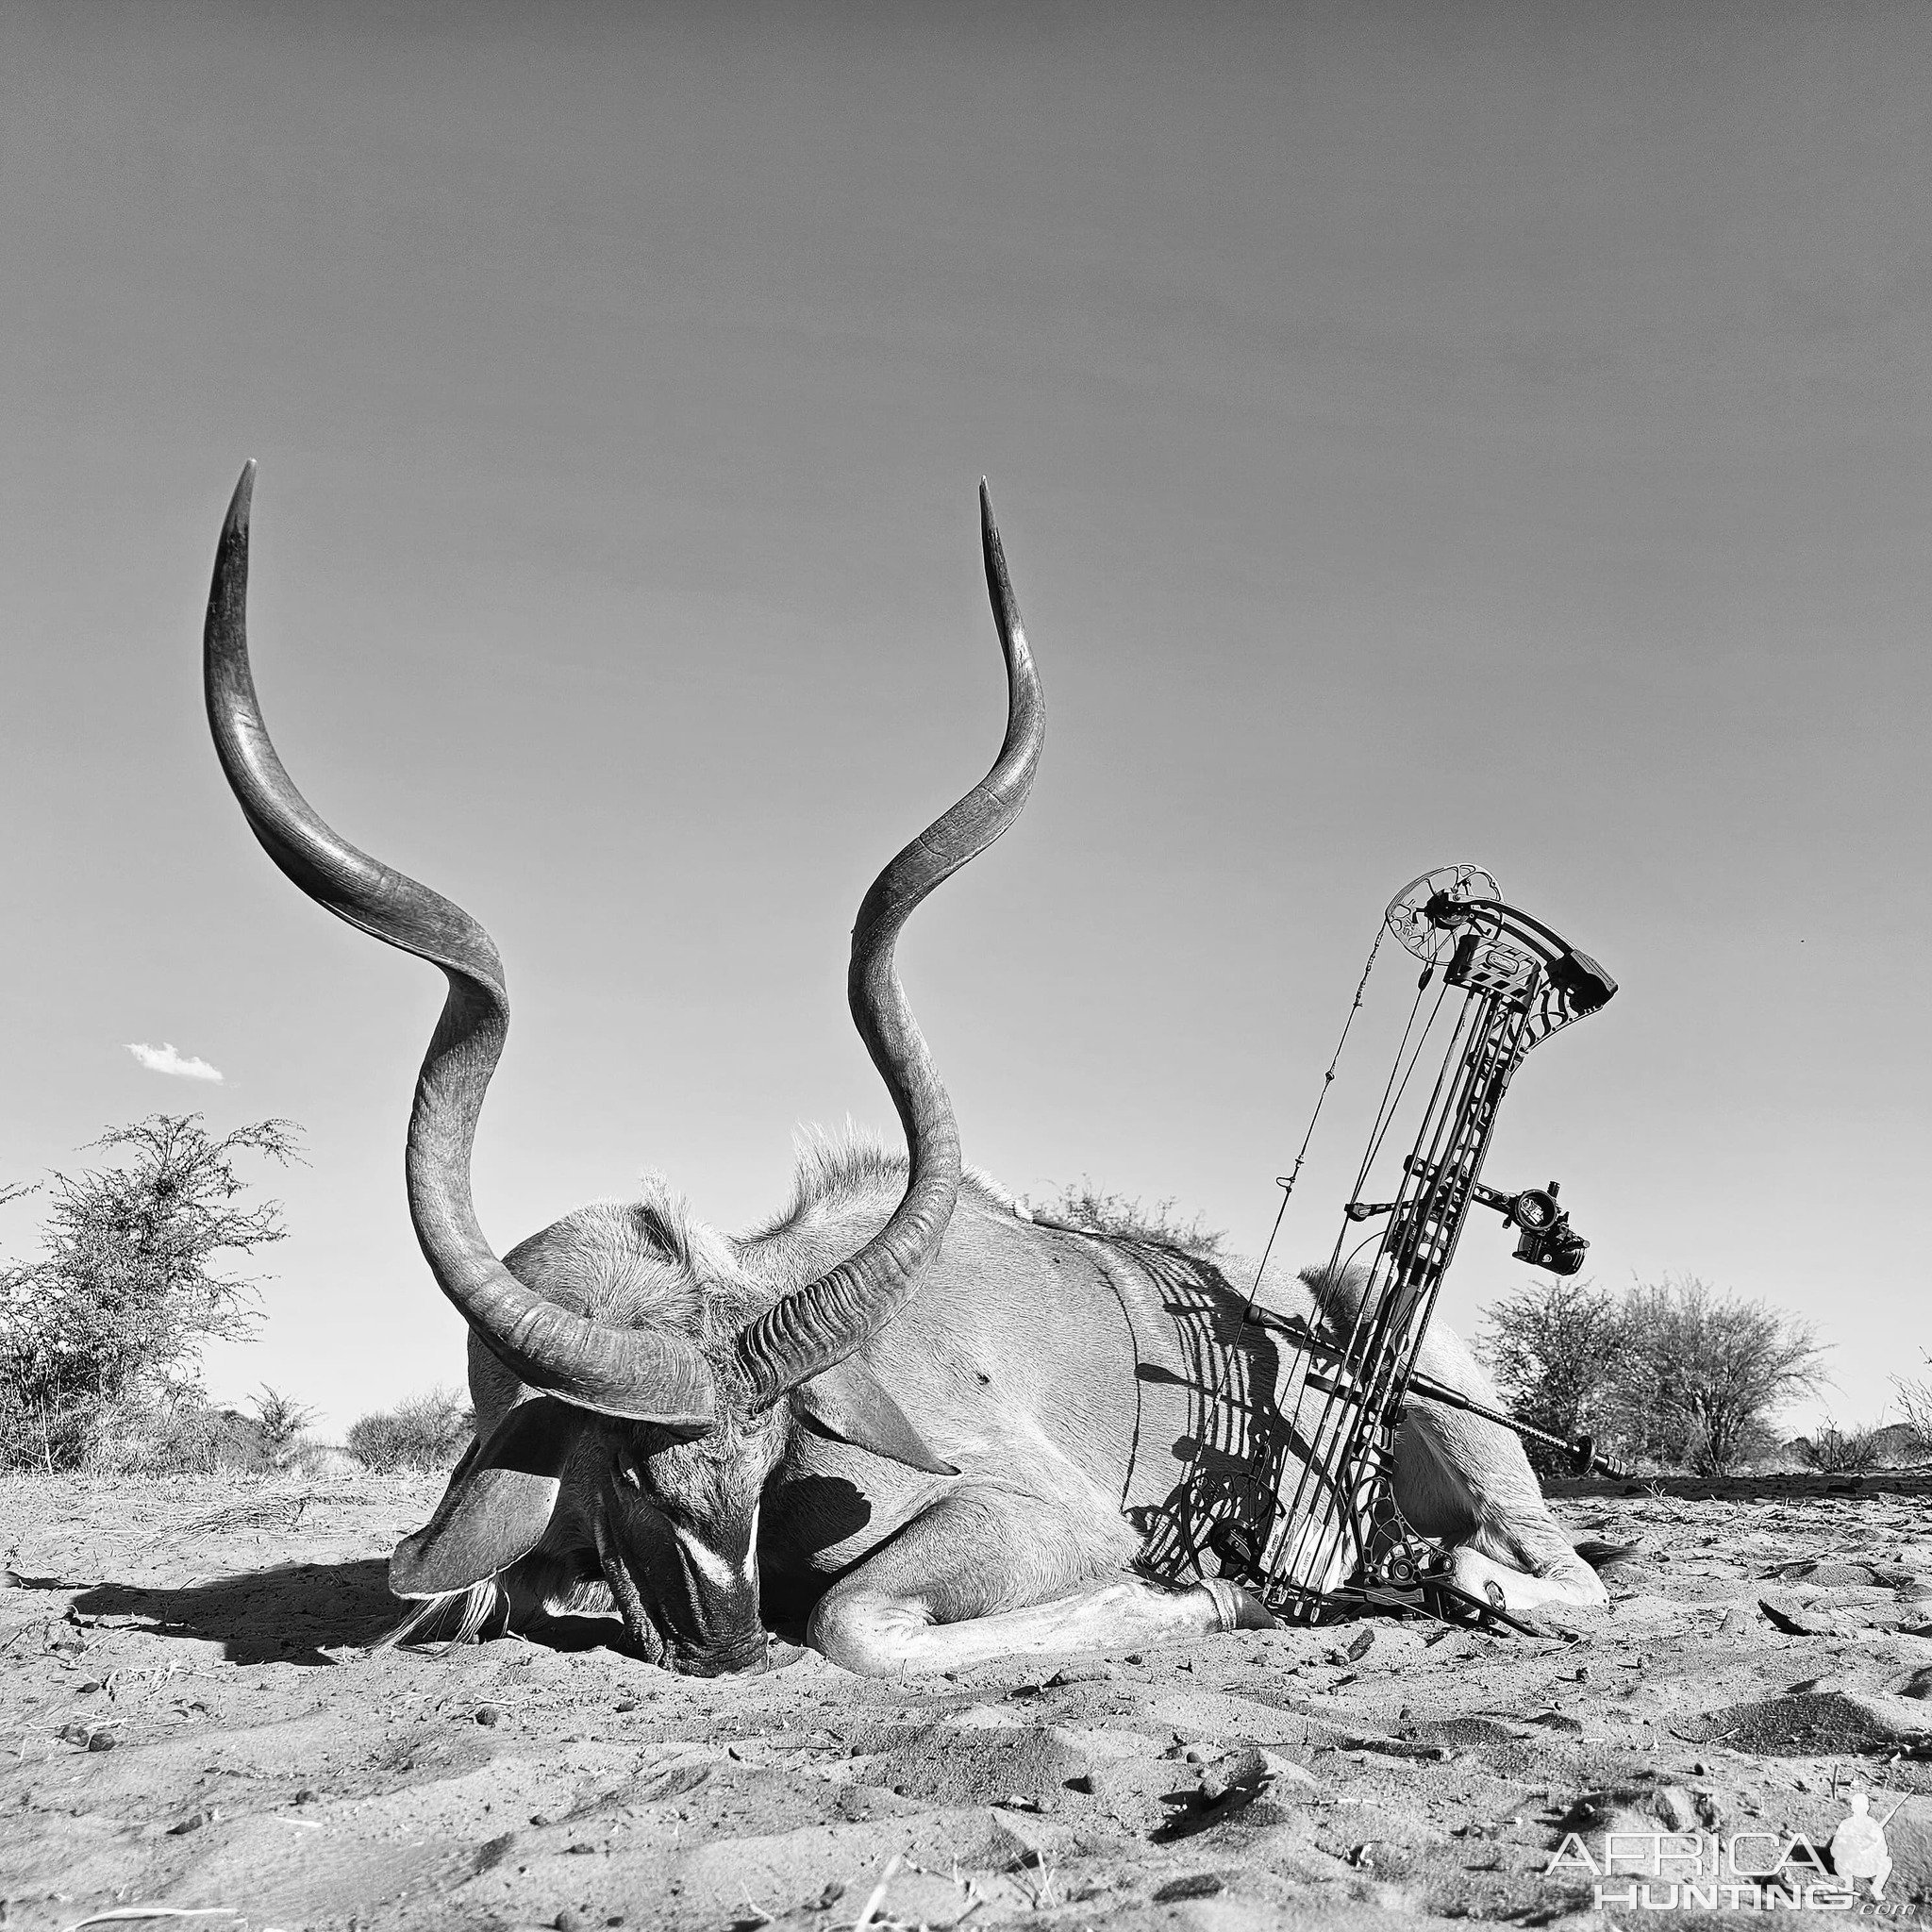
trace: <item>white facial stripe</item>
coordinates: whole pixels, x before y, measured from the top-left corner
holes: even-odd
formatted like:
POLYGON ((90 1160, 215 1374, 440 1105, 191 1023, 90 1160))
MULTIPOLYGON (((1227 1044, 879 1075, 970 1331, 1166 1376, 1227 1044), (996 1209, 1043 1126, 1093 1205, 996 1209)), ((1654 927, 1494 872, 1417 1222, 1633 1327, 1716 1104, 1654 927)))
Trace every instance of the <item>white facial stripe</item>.
POLYGON ((716 1588, 728 1589, 743 1580, 729 1563, 682 1526, 674 1525, 674 1534, 685 1557, 694 1570, 716 1588))

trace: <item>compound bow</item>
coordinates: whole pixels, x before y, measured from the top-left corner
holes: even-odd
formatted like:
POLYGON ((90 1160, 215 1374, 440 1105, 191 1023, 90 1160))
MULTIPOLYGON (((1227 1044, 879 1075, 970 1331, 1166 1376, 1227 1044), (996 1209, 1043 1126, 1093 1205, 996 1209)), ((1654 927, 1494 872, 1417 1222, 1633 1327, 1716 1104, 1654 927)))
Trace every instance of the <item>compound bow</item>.
POLYGON ((1369 1606, 1507 1617, 1495 1604, 1475 1604, 1448 1583, 1441 1552, 1403 1521, 1391 1490, 1395 1440, 1410 1395, 1445 1403, 1571 1450, 1584 1466, 1605 1465, 1587 1438, 1574 1444, 1532 1428, 1417 1372, 1415 1360, 1471 1207, 1489 1207, 1520 1232, 1515 1257, 1567 1276, 1578 1271, 1589 1243, 1572 1229, 1556 1183, 1507 1194, 1483 1185, 1479 1175, 1507 1084, 1530 1050, 1567 1025, 1602 1008, 1617 990, 1607 974, 1541 922, 1503 901, 1493 876, 1468 864, 1433 871, 1413 881, 1388 907, 1384 929, 1424 964, 1417 999, 1441 968, 1438 1008, 1452 989, 1465 995, 1393 1200, 1370 1203, 1357 1197, 1392 1116, 1436 1020, 1433 1014, 1401 1080, 1391 1074, 1324 1286, 1340 1290, 1345 1278, 1341 1251, 1352 1225, 1386 1221, 1361 1286, 1343 1339, 1249 1305, 1249 1319, 1279 1332, 1307 1357, 1301 1391, 1272 1475, 1274 1522, 1259 1548, 1242 1539, 1223 1559, 1287 1623, 1313 1624, 1369 1606))

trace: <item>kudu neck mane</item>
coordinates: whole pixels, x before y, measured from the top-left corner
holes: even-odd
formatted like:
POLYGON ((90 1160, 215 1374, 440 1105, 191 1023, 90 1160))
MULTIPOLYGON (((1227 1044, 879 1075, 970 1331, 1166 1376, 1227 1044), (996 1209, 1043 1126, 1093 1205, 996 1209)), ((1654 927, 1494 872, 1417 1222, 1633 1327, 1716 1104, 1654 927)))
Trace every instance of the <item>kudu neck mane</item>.
MULTIPOLYGON (((906 1152, 865 1130, 849 1128, 839 1137, 812 1127, 800 1133, 791 1200, 779 1214, 746 1237, 740 1247, 763 1245, 867 1206, 891 1191, 894 1199, 904 1189, 909 1165, 906 1152)), ((1016 1217, 1026 1218, 1014 1196, 981 1170, 964 1167, 959 1193, 1016 1217)))

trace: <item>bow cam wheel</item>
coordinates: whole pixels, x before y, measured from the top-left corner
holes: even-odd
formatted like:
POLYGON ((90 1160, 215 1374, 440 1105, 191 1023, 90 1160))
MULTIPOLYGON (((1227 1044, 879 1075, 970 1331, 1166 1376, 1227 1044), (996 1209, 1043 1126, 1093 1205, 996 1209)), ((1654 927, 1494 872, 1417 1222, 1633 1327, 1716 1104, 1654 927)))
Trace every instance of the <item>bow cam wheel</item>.
POLYGON ((1385 915, 1387 929, 1414 956, 1432 966, 1445 958, 1473 914, 1468 908, 1501 902, 1500 888, 1489 871, 1472 863, 1438 868, 1416 878, 1391 901, 1385 915))

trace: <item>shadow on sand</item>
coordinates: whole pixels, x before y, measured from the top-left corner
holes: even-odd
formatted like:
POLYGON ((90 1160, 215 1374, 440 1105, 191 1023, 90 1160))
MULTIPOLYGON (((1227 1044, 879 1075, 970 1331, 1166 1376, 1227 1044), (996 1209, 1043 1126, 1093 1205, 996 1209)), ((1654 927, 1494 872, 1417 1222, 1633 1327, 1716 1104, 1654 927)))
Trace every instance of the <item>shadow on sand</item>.
POLYGON ((291 1565, 225 1576, 175 1588, 151 1588, 109 1582, 80 1591, 73 1605, 79 1617, 90 1622, 145 1626, 157 1634, 222 1642, 227 1661, 244 1664, 278 1661, 314 1665, 334 1664, 327 1648, 371 1645, 400 1620, 404 1608, 389 1591, 385 1559, 367 1558, 346 1562, 291 1565))
MULTIPOLYGON (((226 1661, 242 1665, 272 1662, 331 1667, 342 1660, 331 1652, 370 1648, 402 1623, 413 1606, 391 1594, 386 1559, 367 1558, 340 1563, 290 1565, 218 1577, 177 1588, 151 1588, 108 1582, 82 1591, 73 1601, 77 1617, 97 1628, 138 1627, 156 1634, 220 1642, 226 1661)), ((610 1617, 569 1615, 530 1619, 521 1634, 549 1648, 573 1652, 604 1648, 633 1654, 622 1625, 610 1617)), ((429 1625, 408 1646, 438 1644, 455 1632, 429 1625)))

